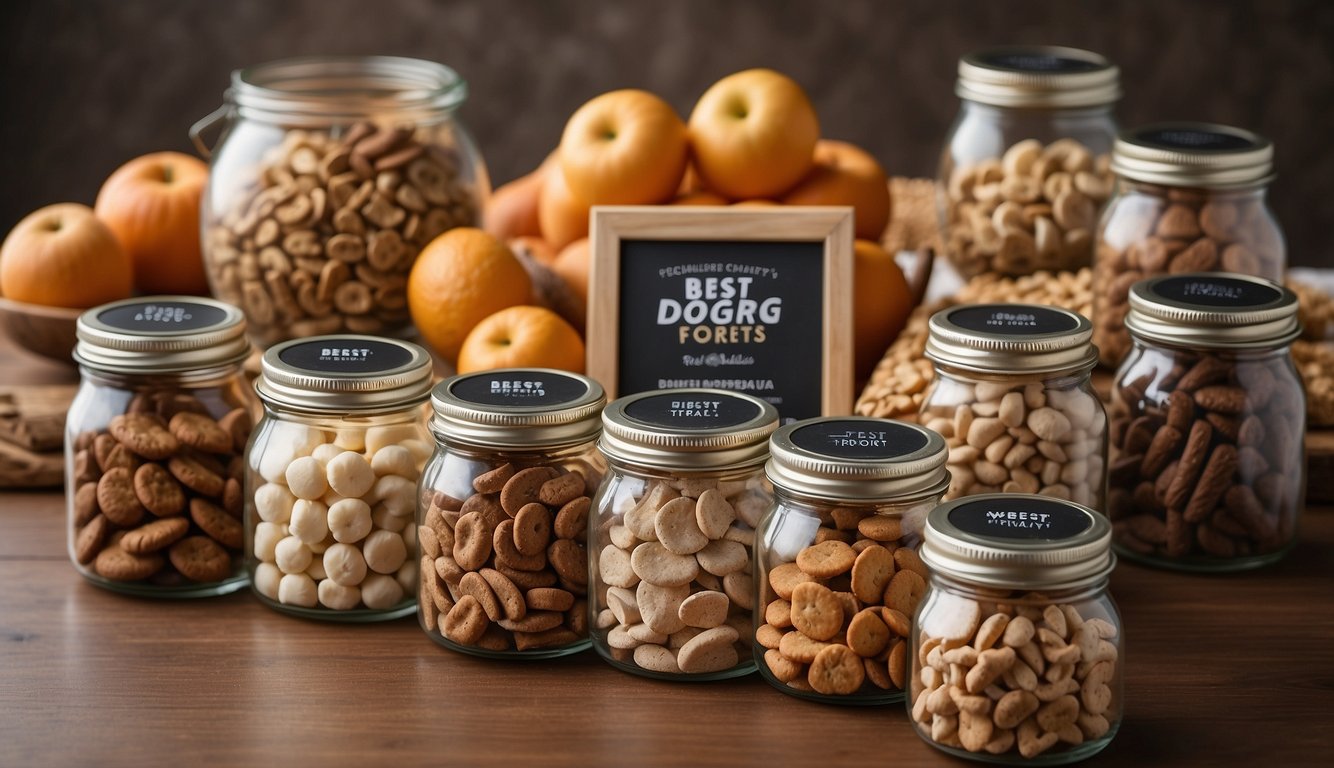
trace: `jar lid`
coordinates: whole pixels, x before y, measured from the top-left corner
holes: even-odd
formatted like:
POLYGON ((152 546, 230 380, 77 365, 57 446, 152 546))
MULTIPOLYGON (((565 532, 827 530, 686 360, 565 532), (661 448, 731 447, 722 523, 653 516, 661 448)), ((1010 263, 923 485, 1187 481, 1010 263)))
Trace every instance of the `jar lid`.
POLYGON ((415 344, 386 338, 356 335, 332 335, 292 340, 270 347, 263 356, 260 375, 255 387, 261 398, 268 403, 322 414, 392 410, 424 402, 429 395, 432 379, 432 362, 428 352, 415 344))
POLYGON ((1049 589, 1070 587, 1108 577, 1116 562, 1110 549, 1111 527, 1106 517, 1080 504, 1043 496, 1023 494, 983 494, 954 500, 935 507, 927 516, 920 555, 928 567, 944 575, 979 584, 1007 589, 1049 589))
POLYGON ((612 401, 602 412, 603 432, 598 446, 610 458, 661 469, 686 471, 729 469, 762 462, 768 455, 768 438, 778 426, 778 415, 774 406, 756 397, 724 390, 703 388, 656 390, 626 396, 612 401))
POLYGON ((211 299, 191 296, 150 296, 117 301, 86 310, 76 323, 77 343, 72 357, 80 364, 108 372, 133 374, 176 373, 242 363, 251 350, 245 338, 244 314, 235 306, 211 299))
POLYGON ((584 376, 550 369, 530 368, 510 368, 453 376, 436 385, 430 396, 435 416, 431 426, 442 437, 480 446, 544 448, 585 443, 596 438, 601 428, 599 416, 606 402, 605 393, 598 383, 584 376))
POLYGON ((1217 124, 1184 122, 1155 124, 1123 132, 1113 145, 1111 168, 1116 174, 1135 181, 1173 186, 1220 188, 1243 187, 1269 183, 1273 178, 1273 145, 1266 137, 1243 129, 1217 124))
POLYGON ((945 466, 948 450, 943 438, 935 431, 913 424, 878 418, 848 416, 812 418, 781 426, 770 438, 770 459, 765 467, 768 477, 775 486, 800 494, 835 501, 872 501, 905 500, 943 492, 950 479, 945 466))
POLYGON ((239 117, 280 122, 287 126, 324 127, 332 120, 363 119, 407 110, 446 111, 456 108, 467 98, 467 82, 451 68, 439 63, 406 57, 384 56, 332 55, 299 57, 268 62, 233 71, 226 97, 236 104, 239 117))
POLYGON ((1290 289, 1262 278, 1228 273, 1190 273, 1141 280, 1132 286, 1125 326, 1134 336, 1148 340, 1213 348, 1247 349, 1279 346, 1292 342, 1300 333, 1297 297, 1290 289))
POLYGON ((959 97, 969 101, 1004 107, 1033 108, 1076 108, 1111 104, 1120 98, 1119 69, 1104 56, 1085 50, 1056 46, 1013 46, 993 48, 972 53, 960 58, 955 92, 959 97))
POLYGON ((939 311, 930 318, 925 354, 932 361, 971 371, 991 373, 1046 373, 1090 367, 1097 362, 1097 348, 1091 344, 1092 328, 1090 321, 1079 313, 1052 306, 1021 304, 982 304, 956 306, 939 311))

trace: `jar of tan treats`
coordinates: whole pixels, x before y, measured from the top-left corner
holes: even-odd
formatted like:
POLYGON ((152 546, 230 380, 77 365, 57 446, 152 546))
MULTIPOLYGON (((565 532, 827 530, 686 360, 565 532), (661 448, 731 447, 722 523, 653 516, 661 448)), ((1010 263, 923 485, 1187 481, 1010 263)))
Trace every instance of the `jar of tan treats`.
POLYGON ((477 225, 490 185, 480 153, 455 113, 467 97, 467 84, 455 71, 438 63, 398 57, 321 56, 278 61, 234 71, 222 107, 192 127, 191 134, 203 155, 211 154, 200 134, 222 122, 221 138, 213 151, 203 210, 203 255, 214 295, 244 308, 252 341, 261 348, 286 339, 342 332, 399 336, 411 331, 405 291, 407 277, 422 247, 452 227, 477 225))
POLYGON ((772 492, 763 472, 771 433, 778 427, 778 413, 770 403, 748 395, 713 389, 672 389, 635 394, 612 401, 603 412, 603 433, 597 445, 608 460, 609 472, 593 500, 594 517, 589 524, 592 639, 595 650, 618 669, 646 676, 668 679, 712 680, 748 674, 756 668, 749 644, 756 591, 751 571, 756 527, 772 505, 772 492))
POLYGON ((265 411, 251 442, 246 461, 245 544, 253 591, 268 607, 301 617, 356 622, 387 620, 415 612, 419 562, 415 519, 419 475, 433 450, 422 405, 430 395, 432 362, 425 350, 410 343, 374 337, 343 335, 294 340, 276 345, 264 353, 257 389, 265 411))
POLYGON ((1125 321, 1133 340, 1132 351, 1117 374, 1111 406, 1112 461, 1109 479, 1109 512, 1114 522, 1114 544, 1124 557, 1187 570, 1239 570, 1277 561, 1295 544, 1298 515, 1305 502, 1305 394, 1288 348, 1299 333, 1296 296, 1284 287, 1259 278, 1213 273, 1158 277, 1138 283, 1130 290, 1130 311, 1125 321))
POLYGON ((250 350, 244 336, 244 319, 237 308, 202 297, 158 296, 119 301, 88 310, 78 319, 75 355, 83 380, 67 415, 65 441, 69 555, 79 573, 97 586, 141 596, 200 597, 233 592, 246 586, 242 560, 243 455, 258 406, 240 368, 250 350))
POLYGON ((1222 125, 1183 123, 1150 126, 1123 134, 1114 146, 1112 167, 1118 178, 1116 193, 1099 228, 1094 280, 1101 288, 1094 296, 1095 339, 1104 365, 1115 369, 1130 352, 1131 341, 1124 325, 1130 287, 1139 280, 1163 274, 1220 271, 1258 276, 1280 282, 1286 270, 1286 250, 1283 235, 1265 200, 1268 185, 1273 179, 1273 147, 1268 139, 1247 131, 1222 125))
POLYGON ((757 667, 766 680, 785 693, 829 703, 870 705, 897 702, 903 698, 910 623, 928 576, 917 555, 926 514, 940 501, 950 477, 945 469, 946 446, 939 434, 919 426, 890 420, 856 417, 826 417, 786 424, 772 436, 766 473, 774 488, 775 507, 757 529, 755 549, 760 600, 755 615, 754 650, 757 667))
POLYGON ((1094 232, 1101 209, 1113 190, 1108 156, 1116 131, 1111 107, 1121 94, 1118 68, 1101 55, 1077 49, 1049 46, 995 48, 967 55, 959 61, 956 93, 961 99, 960 111, 947 137, 938 178, 938 207, 945 251, 957 271, 966 278, 986 272, 1018 276, 1041 270, 1073 270, 1092 263, 1094 232))
POLYGON ((1123 719, 1123 635, 1118 611, 1107 589, 1115 558, 1110 549, 1111 529, 1106 517, 1084 506, 1041 496, 993 494, 952 501, 933 509, 927 518, 921 556, 932 573, 911 634, 909 710, 916 733, 933 746, 958 757, 1001 764, 1068 764, 1094 755, 1109 744, 1123 719))
POLYGON ((588 647, 588 574, 587 529, 592 495, 605 474, 605 463, 595 447, 605 395, 600 385, 581 375, 546 369, 501 369, 452 377, 437 385, 431 397, 435 415, 430 425, 438 445, 420 484, 417 525, 420 548, 419 618, 424 632, 442 646, 476 655, 507 658, 548 658, 577 652, 588 647))
POLYGON ((1102 404, 1091 385, 1090 374, 1097 361, 1097 349, 1090 344, 1091 323, 1080 314, 1055 307, 1018 304, 959 305, 931 316, 925 354, 935 365, 936 377, 922 404, 919 421, 944 436, 949 448, 948 468, 952 477, 946 500, 981 493, 1034 493, 1103 509, 1106 482, 1107 420, 1102 404))

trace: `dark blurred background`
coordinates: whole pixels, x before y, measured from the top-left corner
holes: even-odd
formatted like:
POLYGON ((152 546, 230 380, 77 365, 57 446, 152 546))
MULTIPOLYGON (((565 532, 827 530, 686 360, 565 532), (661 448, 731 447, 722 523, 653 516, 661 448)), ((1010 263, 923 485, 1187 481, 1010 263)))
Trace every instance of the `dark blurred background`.
POLYGON ((1270 198, 1288 235, 1292 264, 1334 266, 1334 4, 1321 0, 1179 0, 1023 1, 939 0, 883 1, 653 0, 99 0, 6 1, 0 7, 0 48, 3 52, 0 134, 0 229, 6 230, 35 207, 58 201, 92 202, 100 183, 119 163, 159 148, 193 151, 185 131, 191 123, 219 106, 231 69, 304 53, 384 53, 428 58, 452 65, 470 81, 471 95, 462 112, 499 184, 534 168, 557 142, 565 120, 583 101, 612 88, 638 86, 661 94, 687 115, 696 98, 715 80, 736 70, 763 64, 785 71, 804 85, 818 108, 824 135, 853 141, 870 149, 893 175, 931 176, 939 148, 957 108, 952 85, 957 57, 973 48, 1002 43, 1058 43, 1101 51, 1122 66, 1125 96, 1116 113, 1123 126, 1166 119, 1201 119, 1247 126, 1275 139, 1279 177, 1270 198))

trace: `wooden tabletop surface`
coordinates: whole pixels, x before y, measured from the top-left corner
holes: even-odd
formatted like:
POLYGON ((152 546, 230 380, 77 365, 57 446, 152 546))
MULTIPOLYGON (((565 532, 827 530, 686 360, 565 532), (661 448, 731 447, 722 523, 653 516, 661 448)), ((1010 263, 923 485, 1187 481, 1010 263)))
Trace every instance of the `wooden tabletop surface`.
MULTIPOLYGON (((220 598, 172 602, 123 597, 85 583, 66 561, 63 498, 57 493, 0 493, 0 766, 395 765, 527 766, 776 765, 963 765, 920 742, 900 707, 861 709, 814 704, 782 695, 756 677, 716 683, 666 683, 633 677, 610 668, 588 652, 561 661, 491 662, 448 652, 429 641, 412 619, 362 626, 317 623, 278 615, 243 593, 220 598)), ((1334 751, 1334 729, 1326 723, 1334 698, 1334 507, 1308 509, 1299 545, 1285 561, 1263 571, 1224 577, 1184 575, 1122 564, 1111 579, 1127 635, 1127 713, 1118 738, 1090 765, 1325 765, 1334 751)), ((61 373, 0 343, 0 382, 57 380, 61 373)))

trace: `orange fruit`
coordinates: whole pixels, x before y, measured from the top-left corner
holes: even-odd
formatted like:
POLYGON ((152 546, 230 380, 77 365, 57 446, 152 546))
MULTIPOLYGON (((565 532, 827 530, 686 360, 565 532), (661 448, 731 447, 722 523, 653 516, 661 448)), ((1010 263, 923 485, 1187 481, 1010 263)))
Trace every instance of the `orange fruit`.
POLYGON ((513 367, 553 368, 579 373, 584 371, 585 351, 583 341, 573 327, 553 311, 538 306, 514 306, 488 316, 469 333, 463 344, 458 360, 458 373, 463 373, 513 367))
POLYGON ((509 248, 516 253, 525 253, 539 263, 550 266, 555 260, 559 252, 541 237, 521 236, 508 241, 509 248))
POLYGON ((526 236, 539 236, 541 232, 538 214, 539 199, 543 184, 543 167, 531 173, 502 185, 494 190, 484 209, 484 230, 503 241, 526 236))
POLYGON ((683 193, 672 199, 668 204, 679 206, 720 206, 727 205, 728 201, 724 198, 711 192, 701 190, 685 193, 683 193))
POLYGON ((869 376, 884 353, 904 327, 913 308, 913 300, 906 278, 892 256, 875 242, 858 239, 854 245, 854 333, 855 367, 859 380, 869 376))
POLYGON ((763 198, 780 195, 799 181, 811 168, 815 146, 820 134, 818 118, 805 92, 792 78, 768 69, 751 69, 728 76, 711 86, 699 99, 689 119, 689 137, 695 166, 706 188, 733 199, 763 198))
POLYGON ((583 105, 571 117, 564 130, 559 149, 560 167, 574 196, 592 205, 611 204, 633 205, 659 203, 671 198, 679 186, 685 171, 688 154, 686 127, 672 107, 656 95, 641 90, 625 89, 602 94, 583 105))
POLYGON ((434 239, 422 250, 409 275, 407 287, 408 307, 413 320, 425 340, 446 360, 455 360, 468 333, 485 318, 504 308, 527 303, 531 296, 531 283, 526 271, 505 244, 480 229, 472 228, 454 228, 434 239))
POLYGON ((539 218, 541 234, 554 248, 559 249, 580 238, 588 237, 590 205, 575 197, 566 183, 564 175, 557 167, 545 176, 539 200, 539 218))
POLYGON ((793 205, 832 206, 852 206, 855 210, 855 237, 878 241, 882 237, 890 217, 891 207, 887 175, 874 157, 853 144, 831 140, 820 140, 816 146, 814 157, 815 166, 799 184, 784 196, 783 203, 793 205))
POLYGON ((94 216, 93 210, 81 204, 66 203, 47 206, 28 215, 17 224, 0 246, 0 293, 12 300, 55 307, 86 308, 128 297, 132 294, 133 264, 109 227, 94 216))
POLYGON ((209 287, 201 254, 200 221, 201 198, 208 176, 208 166, 196 157, 176 152, 157 152, 134 159, 117 169, 103 184, 94 207, 96 214, 114 233, 134 264, 134 284, 145 293, 174 293, 208 295, 209 287))
POLYGON ((552 266, 553 269, 580 298, 587 305, 589 295, 589 281, 591 256, 590 243, 586 237, 573 242, 561 250, 552 266))

